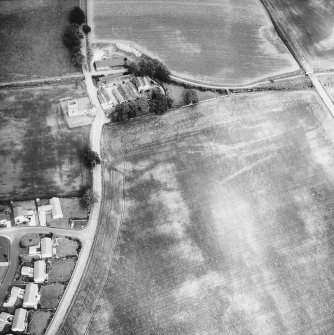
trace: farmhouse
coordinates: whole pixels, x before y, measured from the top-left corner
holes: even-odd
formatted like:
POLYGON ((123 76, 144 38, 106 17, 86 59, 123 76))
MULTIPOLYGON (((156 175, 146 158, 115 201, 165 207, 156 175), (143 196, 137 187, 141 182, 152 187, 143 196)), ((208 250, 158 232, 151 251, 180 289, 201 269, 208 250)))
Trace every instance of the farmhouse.
POLYGON ((10 314, 5 312, 1 312, 0 315, 0 332, 2 332, 5 326, 8 325, 12 324, 13 319, 13 315, 10 314))
POLYGON ((38 302, 40 301, 40 295, 38 292, 38 285, 33 283, 30 283, 26 285, 26 288, 23 301, 23 307, 26 308, 32 308, 37 309, 38 302))
POLYGON ((46 264, 44 260, 39 260, 34 262, 34 268, 33 272, 34 282, 37 283, 44 283, 47 279, 48 277, 46 273, 46 264))
POLYGON ((24 289, 17 287, 13 286, 15 287, 12 287, 10 295, 7 300, 3 303, 3 307, 9 308, 14 306, 18 298, 22 299, 25 291, 24 289))
POLYGON ((27 326, 27 320, 28 314, 27 310, 26 310, 22 308, 18 308, 20 309, 16 309, 12 325, 12 331, 15 332, 23 332, 26 330, 27 326))
POLYGON ((96 112, 91 103, 89 98, 87 97, 82 97, 80 98, 74 99, 66 101, 66 104, 63 104, 69 117, 82 116, 89 115, 93 116, 96 112))
POLYGON ((125 63, 123 58, 114 58, 112 59, 108 59, 97 61, 94 62, 94 64, 96 71, 104 71, 120 69, 124 68, 125 63))

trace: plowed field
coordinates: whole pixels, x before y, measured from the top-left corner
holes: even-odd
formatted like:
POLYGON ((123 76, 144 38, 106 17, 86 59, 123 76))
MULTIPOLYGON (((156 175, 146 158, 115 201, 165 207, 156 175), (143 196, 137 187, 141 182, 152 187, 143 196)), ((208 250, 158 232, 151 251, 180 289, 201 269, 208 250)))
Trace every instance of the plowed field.
MULTIPOLYGON (((121 234, 118 240, 118 254, 93 317, 85 313, 85 319, 70 323, 74 334, 154 334, 277 335, 288 334, 308 335, 333 333, 334 259, 333 241, 334 169, 333 144, 313 111, 323 120, 327 112, 316 94, 309 90, 303 91, 239 95, 172 112, 160 117, 155 116, 104 129, 104 159, 112 164, 113 170, 125 173, 124 206, 121 234), (88 331, 84 329, 91 319, 88 331)), ((90 302, 93 292, 81 291, 90 302)))
POLYGON ((153 0, 149 1, 137 0, 112 1, 96 0, 92 4, 95 41, 128 40, 134 45, 138 45, 141 50, 147 50, 159 57, 175 72, 184 77, 213 83, 240 84, 256 81, 262 78, 296 70, 298 66, 276 34, 264 8, 259 0, 223 0, 163 1, 153 0))

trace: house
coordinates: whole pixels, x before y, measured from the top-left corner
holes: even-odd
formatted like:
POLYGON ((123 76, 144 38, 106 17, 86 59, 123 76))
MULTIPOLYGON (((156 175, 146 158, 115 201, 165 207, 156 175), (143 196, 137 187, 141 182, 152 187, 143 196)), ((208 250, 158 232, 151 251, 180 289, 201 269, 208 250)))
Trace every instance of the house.
POLYGON ((10 314, 5 312, 1 312, 0 315, 0 331, 1 333, 4 329, 6 325, 11 325, 13 320, 13 315, 10 314))
POLYGON ((26 330, 27 326, 27 320, 28 314, 27 310, 26 310, 22 308, 18 308, 20 309, 16 309, 15 312, 12 324, 12 331, 15 332, 23 332, 26 330))
POLYGON ((48 277, 46 273, 46 264, 44 260, 39 260, 34 262, 34 268, 33 272, 34 282, 37 283, 44 283, 47 279, 48 277))
POLYGON ((5 227, 9 228, 11 227, 11 223, 10 214, 7 212, 0 212, 0 227, 5 227))
POLYGON ((18 298, 22 299, 24 294, 25 290, 21 288, 13 286, 11 290, 10 296, 8 298, 3 304, 3 307, 9 308, 14 306, 18 298))
POLYGON ((26 266, 22 266, 21 271, 21 275, 24 276, 29 276, 27 277, 32 278, 34 275, 34 269, 32 267, 26 266))
POLYGON ((16 226, 17 225, 24 224, 28 222, 27 218, 25 217, 24 212, 22 207, 14 207, 13 209, 13 213, 16 226))
POLYGON ((42 259, 49 258, 53 257, 53 246, 52 239, 48 237, 45 237, 41 239, 41 255, 42 259))
POLYGON ((23 300, 23 308, 32 308, 37 309, 38 302, 40 301, 40 295, 38 292, 38 285, 33 283, 30 283, 26 285, 26 287, 25 292, 23 300))
POLYGON ((94 62, 94 64, 96 71, 104 71, 120 69, 124 68, 125 63, 123 58, 111 58, 113 59, 108 59, 97 61, 94 62))
POLYGON ((54 197, 50 199, 50 204, 53 205, 52 212, 53 219, 63 218, 63 215, 61 207, 59 198, 55 197, 54 197))
POLYGON ((29 255, 40 255, 41 253, 41 243, 40 241, 37 245, 33 246, 29 246, 29 250, 28 248, 29 252, 28 250, 29 255))

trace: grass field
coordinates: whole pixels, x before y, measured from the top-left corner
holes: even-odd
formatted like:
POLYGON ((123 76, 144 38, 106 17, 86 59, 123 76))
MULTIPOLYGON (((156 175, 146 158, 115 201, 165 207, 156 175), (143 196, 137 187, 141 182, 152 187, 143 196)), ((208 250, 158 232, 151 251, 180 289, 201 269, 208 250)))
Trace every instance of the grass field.
POLYGON ((57 242, 59 246, 56 249, 58 259, 59 258, 74 256, 77 256, 78 254, 78 249, 80 245, 78 241, 63 237, 59 236, 61 237, 55 237, 57 238, 57 242))
POLYGON ((94 14, 94 36, 93 41, 100 42, 114 40, 122 41, 127 40, 134 45, 139 45, 140 50, 147 50, 159 57, 175 72, 181 76, 214 83, 235 84, 241 84, 255 81, 262 78, 296 70, 298 66, 277 35, 260 1, 256 0, 233 0, 212 0, 203 2, 202 0, 186 1, 177 0, 172 2, 155 0, 147 1, 138 0, 123 1, 113 0, 109 1, 97 0, 92 7, 94 14))
MULTIPOLYGON (((105 129, 103 144, 105 161, 110 161, 112 168, 125 174, 123 223, 118 247, 119 253, 86 334, 181 334, 279 335, 284 334, 304 335, 331 334, 334 330, 333 315, 334 271, 333 237, 334 172, 333 143, 314 114, 320 115, 328 113, 317 95, 311 90, 288 92, 242 94, 203 104, 196 107, 172 112, 160 117, 154 116, 105 129)), ((66 334, 84 333, 74 330, 66 334)))
POLYGON ((49 285, 41 286, 40 293, 41 297, 40 304, 42 309, 54 309, 57 307, 60 300, 63 294, 64 290, 64 285, 56 284, 54 285, 49 285))
POLYGON ((73 259, 64 259, 60 260, 51 260, 50 262, 50 266, 48 274, 48 282, 51 283, 64 283, 68 281, 71 277, 71 275, 75 266, 75 260, 73 259))
POLYGON ((39 1, 27 0, 2 0, 0 3, 0 58, 3 60, 0 65, 0 81, 5 81, 54 76, 72 73, 77 71, 71 63, 69 51, 64 46, 62 42, 62 34, 65 27, 68 22, 67 17, 69 10, 74 6, 79 4, 79 0, 43 0, 39 1))
POLYGON ((51 317, 51 312, 47 311, 33 311, 32 314, 31 320, 29 326, 29 334, 34 335, 41 335, 45 334, 45 331, 48 325, 49 321, 51 317))
POLYGON ((74 196, 79 195, 82 188, 90 182, 90 175, 84 164, 82 157, 83 148, 89 144, 89 133, 90 127, 84 127, 70 130, 66 124, 63 115, 56 103, 57 99, 83 94, 84 88, 75 84, 57 86, 47 86, 40 88, 0 91, 0 141, 1 145, 0 152, 0 199, 27 198, 62 196, 74 196))
POLYGON ((296 41, 304 54, 312 66, 316 69, 333 69, 334 65, 333 61, 334 45, 334 2, 330 0, 296 0, 292 1, 286 0, 265 0, 273 5, 282 19, 282 22, 290 39, 296 41))

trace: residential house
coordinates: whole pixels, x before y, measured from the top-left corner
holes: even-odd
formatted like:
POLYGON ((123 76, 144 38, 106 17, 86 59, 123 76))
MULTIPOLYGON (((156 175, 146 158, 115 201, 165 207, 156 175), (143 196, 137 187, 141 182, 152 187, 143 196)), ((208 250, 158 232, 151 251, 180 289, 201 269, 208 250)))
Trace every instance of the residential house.
POLYGON ((11 227, 11 223, 10 214, 7 212, 0 212, 0 229, 1 227, 5 227, 9 228, 11 227))
POLYGON ((15 304, 18 298, 23 299, 24 294, 25 290, 19 287, 12 286, 10 295, 7 300, 3 303, 3 307, 9 308, 14 307, 15 304))
POLYGON ((49 258, 53 257, 53 246, 52 239, 48 237, 45 237, 41 239, 41 255, 42 259, 49 258))
POLYGON ((0 315, 0 331, 1 333, 4 329, 6 325, 11 325, 13 320, 13 315, 10 314, 5 312, 1 312, 0 315))
POLYGON ((24 224, 28 222, 27 218, 25 217, 24 212, 22 207, 14 207, 13 209, 13 213, 16 226, 17 225, 24 224))
POLYGON ((27 322, 28 314, 27 310, 26 310, 22 308, 18 308, 20 309, 16 309, 15 312, 12 324, 12 331, 15 332, 24 332, 26 329, 28 324, 27 322))
POLYGON ((24 276, 28 276, 29 278, 33 278, 34 274, 34 269, 32 267, 26 266, 22 266, 21 271, 21 275, 24 276))
POLYGON ((63 215, 61 207, 59 198, 55 197, 54 197, 50 199, 50 204, 53 205, 52 212, 53 219, 56 219, 63 218, 63 215))
POLYGON ((48 277, 46 273, 46 264, 44 260, 39 260, 34 262, 34 268, 33 275, 35 284, 36 283, 44 283, 47 279, 48 277))
POLYGON ((38 291, 38 285, 33 283, 30 283, 26 285, 26 287, 25 292, 23 300, 23 308, 32 308, 37 309, 37 306, 40 300, 40 295, 38 291))

